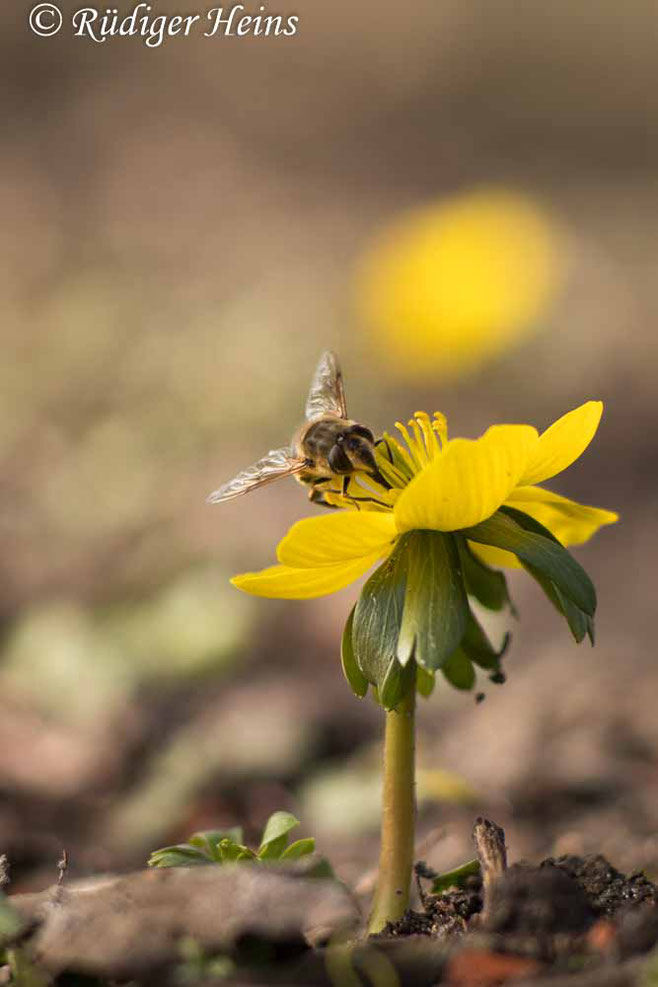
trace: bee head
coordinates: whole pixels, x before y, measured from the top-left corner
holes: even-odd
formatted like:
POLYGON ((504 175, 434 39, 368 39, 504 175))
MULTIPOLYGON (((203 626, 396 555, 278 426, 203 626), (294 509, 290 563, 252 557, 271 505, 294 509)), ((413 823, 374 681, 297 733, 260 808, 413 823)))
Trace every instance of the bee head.
POLYGON ((378 479, 379 475, 374 450, 374 435, 369 429, 360 425, 352 425, 336 437, 336 443, 330 452, 328 458, 329 463, 335 472, 347 473, 357 470, 363 470, 378 479))

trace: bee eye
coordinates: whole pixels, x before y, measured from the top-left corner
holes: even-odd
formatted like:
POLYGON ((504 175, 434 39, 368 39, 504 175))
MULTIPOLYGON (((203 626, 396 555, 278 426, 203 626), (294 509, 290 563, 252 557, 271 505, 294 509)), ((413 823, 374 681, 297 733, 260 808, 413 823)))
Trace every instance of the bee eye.
POLYGON ((337 473, 350 473, 352 470, 352 465, 342 446, 336 443, 329 452, 327 459, 332 470, 337 473))
POLYGON ((374 435, 371 430, 362 425, 356 425, 351 428, 351 433, 355 435, 359 436, 365 439, 370 443, 374 443, 374 435))

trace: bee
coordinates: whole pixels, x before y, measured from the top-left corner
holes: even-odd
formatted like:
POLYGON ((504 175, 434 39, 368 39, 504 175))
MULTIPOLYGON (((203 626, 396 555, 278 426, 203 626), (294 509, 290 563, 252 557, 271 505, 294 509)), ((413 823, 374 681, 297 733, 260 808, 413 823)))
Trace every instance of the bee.
POLYGON ((343 476, 342 493, 346 495, 350 479, 356 471, 363 471, 388 489, 389 485, 379 471, 375 455, 375 437, 370 429, 348 418, 341 370, 336 355, 328 351, 322 354, 313 377, 305 409, 305 422, 297 431, 290 446, 272 450, 264 457, 209 495, 208 502, 219 503, 235 498, 284 477, 295 476, 298 481, 311 487, 309 500, 329 506, 324 498, 324 493, 337 477, 343 476))

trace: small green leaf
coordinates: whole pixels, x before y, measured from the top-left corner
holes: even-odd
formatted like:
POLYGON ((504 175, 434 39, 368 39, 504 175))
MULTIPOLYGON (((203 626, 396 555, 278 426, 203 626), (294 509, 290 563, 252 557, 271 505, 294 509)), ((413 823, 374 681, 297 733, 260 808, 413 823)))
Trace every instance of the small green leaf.
POLYGON ((25 921, 16 911, 4 894, 0 891, 0 943, 4 943, 11 940, 22 930, 25 925, 25 921))
POLYGON ((435 670, 446 662, 459 645, 465 629, 468 613, 468 605, 456 543, 452 535, 436 531, 421 530, 409 532, 399 540, 408 554, 407 573, 403 613, 397 649, 398 660, 403 666, 413 659, 428 670, 435 670))
MULTIPOLYGON (((523 563, 524 567, 540 586, 547 597, 559 613, 565 617, 573 636, 577 643, 581 642, 587 633, 592 644, 594 643, 594 624, 593 617, 583 611, 573 602, 547 577, 538 569, 528 563, 523 563)), ((528 515, 510 508, 503 509, 525 529, 548 538, 562 547, 560 542, 552 533, 533 518, 528 515)))
POLYGON ((588 617, 588 627, 587 632, 590 642, 591 646, 594 646, 596 641, 594 617, 588 617))
POLYGON ((506 578, 503 572, 493 569, 477 558, 463 537, 457 537, 456 541, 459 549, 463 575, 467 593, 476 599, 483 606, 494 611, 500 611, 507 605, 515 616, 516 611, 509 595, 506 578))
POLYGON ((546 577, 536 568, 524 562, 524 567, 542 589, 545 595, 560 615, 566 618, 571 633, 577 644, 582 641, 588 629, 588 622, 592 620, 578 608, 560 592, 551 580, 546 577))
MULTIPOLYGON (((583 610, 566 594, 553 582, 552 584, 562 612, 567 620, 571 631, 578 642, 583 638, 582 630, 589 635, 592 645, 594 641, 594 622, 593 615, 596 608, 596 596, 594 586, 590 583, 594 600, 594 609, 591 614, 583 610), (579 640, 577 634, 581 635, 579 640)), ((547 538, 562 550, 565 551, 564 547, 552 532, 531 516, 514 508, 505 506, 500 509, 526 530, 547 538)), ((590 580, 586 573, 582 570, 587 580, 590 580)))
POLYGON ((148 859, 148 866, 162 868, 207 865, 214 861, 203 851, 195 847, 185 844, 180 844, 159 849, 153 852, 148 859))
POLYGON ((393 659, 379 690, 379 700, 382 706, 388 711, 394 709, 410 692, 414 688, 416 664, 410 661, 405 667, 401 666, 397 659, 393 659))
POLYGON ((221 840, 217 847, 221 863, 225 863, 250 858, 255 859, 255 854, 245 846, 237 843, 227 838, 228 839, 221 840))
POLYGON ((227 830, 216 830, 194 833, 187 843, 163 848, 152 852, 148 862, 150 867, 170 867, 193 866, 214 864, 219 865, 264 860, 295 859, 313 851, 315 842, 310 838, 300 840, 288 847, 288 835, 300 822, 289 812, 279 811, 272 814, 266 824, 260 848, 258 853, 241 843, 242 829, 238 827, 227 830))
MULTIPOLYGON (((513 552, 523 562, 532 565, 548 578, 580 609, 592 617, 596 608, 596 596, 593 584, 584 570, 559 542, 553 540, 545 534, 539 534, 521 524, 519 516, 528 517, 511 508, 502 508, 490 518, 471 528, 462 530, 461 534, 471 540, 513 552)), ((529 519, 534 527, 536 523, 529 519)))
POLYGON ((355 657, 352 637, 354 616, 356 608, 356 604, 349 615, 343 632, 341 646, 341 661, 344 674, 353 692, 357 697, 362 698, 367 694, 369 683, 367 679, 360 670, 355 657))
POLYGON ((501 648, 497 651, 491 644, 486 634, 472 612, 469 612, 469 617, 464 635, 461 644, 461 648, 472 662, 483 669, 496 672, 500 671, 500 659, 506 651, 509 645, 510 637, 509 633, 505 635, 501 648))
POLYGON ((333 869, 327 858, 323 857, 318 857, 313 862, 309 869, 304 872, 305 876, 308 877, 323 879, 333 879, 335 876, 333 869))
POLYGON ((303 838, 291 843, 284 851, 281 856, 281 860, 295 860, 314 852, 315 848, 315 838, 303 838))
POLYGON ((404 601, 408 552, 403 537, 398 542, 391 556, 379 566, 365 584, 362 590, 354 612, 352 632, 352 642, 354 656, 363 675, 381 692, 382 685, 396 654, 404 601))
POLYGON ((265 846, 260 848, 257 853, 257 859, 262 860, 267 860, 271 861, 280 859, 281 856, 288 844, 288 839, 285 835, 277 839, 272 841, 265 846))
POLYGON ((458 648, 442 666, 441 671, 449 683, 454 687, 461 690, 471 690, 476 680, 475 670, 471 661, 461 648, 458 648))
POLYGON ((445 892, 452 888, 460 888, 464 887, 469 877, 479 875, 480 873, 480 864, 478 859, 473 859, 451 871, 438 875, 434 880, 431 887, 431 894, 440 894, 445 892))
POLYGON ((555 586, 551 584, 554 591, 557 602, 557 608, 565 617, 571 632, 577 643, 580 643, 587 634, 593 646, 595 642, 594 623, 594 618, 584 613, 555 586))
POLYGON ((242 843, 243 835, 241 827, 233 827, 225 830, 212 830, 196 832, 189 838, 188 843, 203 850, 209 857, 217 862, 221 862, 221 854, 216 850, 221 841, 226 839, 238 844, 242 843))
POLYGON ((238 845, 228 838, 224 838, 217 843, 213 848, 213 859, 218 863, 223 863, 235 858, 240 851, 238 845))
POLYGON ((279 810, 270 816, 266 824, 258 853, 259 859, 278 859, 288 843, 288 833, 299 825, 299 820, 289 812, 279 810))
POLYGON ((422 666, 416 664, 416 687, 419 694, 426 698, 432 694, 435 686, 435 675, 433 671, 429 671, 422 666))

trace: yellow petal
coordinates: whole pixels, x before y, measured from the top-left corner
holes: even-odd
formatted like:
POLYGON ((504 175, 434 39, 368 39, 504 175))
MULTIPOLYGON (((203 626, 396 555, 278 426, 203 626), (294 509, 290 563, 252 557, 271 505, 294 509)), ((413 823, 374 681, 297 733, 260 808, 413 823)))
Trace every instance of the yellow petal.
POLYGON ((380 557, 378 552, 355 560, 312 568, 298 568, 282 565, 275 565, 258 572, 237 575, 231 579, 231 583, 239 589, 252 595, 271 598, 292 599, 309 599, 329 594, 345 587, 365 573, 380 557))
POLYGON ((529 485, 541 482, 561 472, 582 455, 597 431, 603 408, 602 401, 590 401, 561 417, 541 435, 533 456, 531 456, 520 483, 529 485))
POLYGON ((551 531, 564 546, 577 545, 586 542, 602 526, 614 523, 619 519, 616 513, 602 509, 583 505, 541 488, 533 487, 519 487, 511 493, 506 502, 511 506, 530 515, 551 531))
POLYGON ((428 529, 450 531, 474 525, 492 515, 505 500, 517 484, 538 441, 536 429, 526 425, 497 425, 490 428, 478 440, 455 439, 448 442, 442 452, 411 481, 401 494, 395 505, 395 517, 399 530, 428 529))
POLYGON ((504 568, 522 568, 517 556, 512 553, 498 548, 468 541, 468 544, 474 555, 487 565, 497 569, 504 568))
POLYGON ((288 567, 307 568, 330 565, 358 559, 377 553, 382 556, 387 555, 397 534, 395 523, 392 513, 369 511, 350 511, 308 518, 296 522, 278 545, 277 556, 279 562, 288 567))

